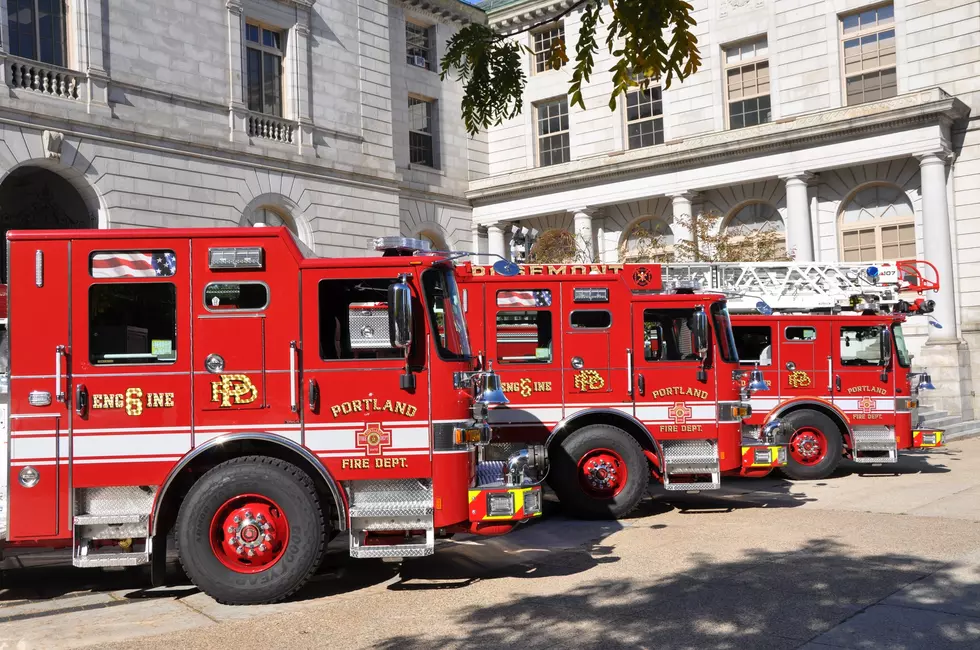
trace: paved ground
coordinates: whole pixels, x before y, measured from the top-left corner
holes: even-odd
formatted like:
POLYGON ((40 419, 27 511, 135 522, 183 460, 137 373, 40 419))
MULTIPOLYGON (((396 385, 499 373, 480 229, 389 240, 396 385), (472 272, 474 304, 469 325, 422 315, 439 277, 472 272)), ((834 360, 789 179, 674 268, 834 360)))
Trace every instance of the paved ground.
POLYGON ((907 455, 897 468, 862 468, 850 464, 831 480, 801 484, 775 480, 730 482, 722 492, 709 495, 671 495, 656 491, 628 521, 593 523, 568 520, 558 513, 511 536, 446 543, 432 557, 407 562, 402 566, 338 557, 330 569, 290 604, 239 609, 219 605, 189 586, 162 590, 141 590, 141 574, 37 570, 8 573, 13 587, 0 593, 0 649, 92 646, 110 648, 324 647, 329 642, 347 647, 416 648, 468 647, 577 648, 655 647, 673 649, 897 649, 980 648, 980 439, 956 441, 940 452, 907 455))

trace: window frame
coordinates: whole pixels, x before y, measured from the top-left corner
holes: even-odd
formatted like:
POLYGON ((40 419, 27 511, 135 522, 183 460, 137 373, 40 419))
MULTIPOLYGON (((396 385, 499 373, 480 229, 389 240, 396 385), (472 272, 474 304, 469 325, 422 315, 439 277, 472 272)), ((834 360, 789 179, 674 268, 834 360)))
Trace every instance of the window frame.
POLYGON ((254 313, 266 311, 271 303, 271 290, 269 286, 266 282, 258 280, 223 280, 221 281, 210 281, 206 283, 202 291, 202 303, 208 312, 213 313, 226 314, 230 312, 239 313, 254 313), (207 297, 207 293, 208 287, 215 285, 229 285, 227 284, 246 285, 260 285, 265 287, 266 291, 266 300, 264 305, 260 308, 245 308, 225 309, 214 309, 208 304, 207 297))
POLYGON ((556 37, 550 33, 554 32, 558 32, 557 39, 561 40, 565 40, 565 28, 563 20, 559 20, 539 27, 529 33, 529 49, 532 54, 530 58, 530 68, 531 76, 555 72, 563 68, 565 64, 561 64, 556 68, 548 65, 548 58, 546 57, 539 60, 539 56, 550 50, 556 37), (537 49, 538 45, 538 36, 548 34, 549 50, 542 51, 537 49), (542 67, 539 70, 539 62, 542 67))
POLYGON ((872 101, 879 101, 899 95, 898 82, 898 35, 896 25, 894 1, 888 1, 873 4, 851 11, 838 14, 837 18, 838 48, 840 63, 841 89, 842 106, 855 106, 872 101), (860 39, 871 34, 877 34, 890 30, 895 32, 895 63, 891 66, 878 67, 873 69, 863 69, 851 77, 892 69, 895 71, 895 95, 887 97, 882 97, 877 100, 865 100, 853 104, 849 103, 847 88, 848 75, 846 71, 846 57, 844 44, 846 40, 860 39), (877 11, 889 5, 892 9, 892 19, 890 25, 883 28, 879 26, 871 29, 861 30, 849 35, 844 34, 844 19, 872 10, 877 11))
POLYGON ((626 152, 661 145, 666 141, 666 126, 664 106, 663 87, 651 80, 645 91, 637 87, 627 91, 622 103, 623 129, 623 139, 626 152), (660 113, 649 118, 633 120, 629 120, 629 95, 634 93, 641 94, 645 92, 651 92, 654 90, 659 91, 660 97, 658 101, 660 105, 660 113), (650 145, 641 145, 635 148, 630 146, 630 138, 629 127, 633 124, 641 124, 647 122, 654 122, 654 143, 650 145), (656 141, 658 130, 660 134, 660 141, 656 141), (659 119, 660 125, 659 130, 656 127, 656 123, 659 119))
MULTIPOLYGON (((536 168, 550 167, 571 162, 570 114, 567 96, 560 96, 539 101, 533 104, 534 146, 535 164, 536 168), (568 126, 563 130, 542 135, 540 126, 541 120, 538 112, 541 107, 554 104, 560 104, 564 102, 565 110, 564 115, 568 126), (542 164, 542 153, 541 142, 542 138, 559 137, 565 134, 567 141, 567 145, 564 149, 568 156, 560 162, 552 162, 547 165, 542 164)), ((559 113, 557 118, 561 119, 563 114, 559 113)), ((548 151, 556 151, 552 149, 548 151)))
POLYGON ((16 54, 11 51, 12 39, 9 28, 10 22, 10 12, 11 6, 9 0, 7 6, 7 15, 3 17, 8 27, 7 48, 9 54, 18 58, 34 61, 42 64, 65 69, 69 69, 69 58, 71 51, 69 40, 71 36, 69 25, 71 21, 71 8, 67 0, 56 0, 61 7, 60 34, 60 45, 61 63, 43 60, 41 56, 41 29, 39 17, 40 11, 39 0, 26 0, 25 4, 30 4, 33 9, 33 38, 34 56, 30 57, 20 54, 16 54))
POLYGON ((439 169, 436 145, 436 101, 416 94, 409 94, 408 101, 409 165, 420 166, 431 169, 439 169), (417 162, 412 159, 413 144, 412 139, 413 135, 429 138, 429 151, 430 157, 429 162, 417 162), (413 130, 412 117, 413 102, 417 105, 426 105, 428 127, 430 131, 426 132, 413 130))
MULTIPOLYGON (((886 359, 882 349, 880 335, 882 330, 888 330, 889 337, 893 336, 889 326, 885 324, 869 325, 849 325, 840 325, 838 332, 837 355, 835 361, 839 362, 842 368, 852 368, 859 369, 887 367, 890 359, 886 359), (875 338, 878 354, 878 363, 858 364, 846 363, 844 355, 844 336, 846 332, 851 332, 862 329, 870 329, 877 328, 879 336, 875 338)), ((860 359, 860 357, 854 356, 847 359, 848 360, 860 359)))
MULTIPOLYGON (((328 358, 324 356, 326 343, 323 337, 323 302, 321 293, 324 283, 384 282, 389 285, 397 280, 397 277, 374 276, 357 276, 353 277, 321 277, 316 280, 316 317, 317 329, 316 333, 317 345, 316 356, 322 364, 354 364, 371 368, 379 368, 386 369, 405 366, 407 358, 411 360, 419 346, 418 335, 418 317, 413 314, 412 327, 412 342, 408 350, 400 350, 389 345, 385 347, 370 348, 374 350, 396 351, 393 356, 384 356, 375 358, 350 356, 348 357, 328 358)), ((349 317, 350 305, 357 304, 364 301, 358 301, 345 304, 345 313, 349 317)), ((413 307, 418 307, 416 301, 418 297, 413 290, 413 307)), ((348 331, 348 344, 354 349, 348 331)), ((387 315, 387 292, 385 294, 386 313, 387 315)))
POLYGON ((430 71, 435 71, 434 61, 436 60, 434 53, 435 48, 434 29, 434 25, 428 25, 416 19, 412 18, 406 17, 405 24, 406 64, 412 67, 430 71), (410 28, 416 28, 423 31, 425 38, 425 42, 424 47, 411 45, 409 34, 410 28), (425 65, 421 67, 408 59, 416 55, 410 54, 411 49, 424 50, 425 65))
POLYGON ((569 312, 569 327, 571 331, 608 331, 612 326, 614 321, 612 311, 608 309, 592 309, 584 308, 582 309, 574 309, 569 312), (575 325, 572 320, 574 315, 578 313, 591 313, 606 313, 609 318, 609 324, 602 327, 596 327, 575 325))
MULTIPOLYGON (((902 189, 888 183, 872 183, 860 186, 848 196, 846 201, 842 201, 837 220, 837 226, 839 253, 840 260, 844 263, 862 263, 866 261, 877 261, 886 259, 883 252, 884 245, 881 231, 885 228, 897 228, 900 234, 902 226, 912 226, 912 246, 918 251, 918 236, 916 228, 915 206, 902 189), (879 187, 895 189, 906 199, 913 213, 909 216, 884 218, 876 217, 863 221, 859 220, 847 225, 842 221, 848 208, 855 200, 860 193, 872 187, 879 187), (875 254, 872 260, 856 261, 847 261, 844 236, 849 233, 862 231, 873 230, 875 239, 875 254)), ((860 251, 863 248, 859 245, 856 250, 860 251)), ((910 258, 918 254, 914 251, 910 258)), ((897 245, 901 246, 900 238, 897 245)), ((890 204, 895 206, 895 201, 890 204)))
MULTIPOLYGON (((726 131, 757 126, 772 122, 772 68, 768 43, 768 33, 737 41, 722 46, 722 77, 724 101, 724 115, 726 131), (728 78, 728 71, 750 65, 755 67, 756 76, 758 73, 758 65, 763 62, 767 65, 769 92, 764 94, 759 94, 749 97, 743 96, 735 100, 731 99, 728 78), (769 97, 769 121, 761 121, 761 109, 756 109, 760 116, 760 121, 753 125, 744 124, 740 127, 732 127, 731 122, 731 104, 735 101, 742 102, 763 97, 769 97), (728 50, 736 47, 740 48, 753 44, 753 51, 757 52, 760 43, 764 43, 766 50, 765 57, 755 54, 749 59, 740 58, 738 62, 728 63, 728 50)), ((746 112, 742 111, 743 118, 746 112)))
POLYGON ((288 104, 286 93, 286 70, 288 30, 250 18, 246 18, 242 21, 243 27, 242 39, 244 60, 243 70, 245 102, 249 112, 280 119, 286 119, 286 108, 288 104), (265 54, 275 55, 278 59, 278 112, 268 112, 266 108, 265 83, 265 54), (259 84, 262 107, 257 110, 250 105, 251 96, 250 89, 251 81, 249 73, 249 49, 260 53, 259 84), (266 31, 279 35, 279 48, 264 45, 263 36, 266 31), (259 42, 251 41, 248 36, 249 27, 256 27, 259 31, 259 42))
POLYGON ((790 325, 784 327, 783 336, 783 342, 792 344, 795 343, 810 343, 817 340, 818 336, 818 328, 814 326, 802 325, 790 325), (813 337, 806 339, 792 339, 788 338, 788 331, 791 329, 811 329, 813 332, 813 337))

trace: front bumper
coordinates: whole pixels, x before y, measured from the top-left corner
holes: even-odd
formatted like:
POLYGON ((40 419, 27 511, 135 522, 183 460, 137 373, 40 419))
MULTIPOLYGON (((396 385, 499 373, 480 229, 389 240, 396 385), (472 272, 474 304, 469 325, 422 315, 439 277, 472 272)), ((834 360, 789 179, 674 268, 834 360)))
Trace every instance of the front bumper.
POLYGON ((741 448, 742 462, 743 468, 759 469, 764 468, 775 468, 787 465, 787 445, 769 445, 761 444, 749 445, 743 444, 741 448))
POLYGON ((519 521, 542 516, 543 491, 540 485, 535 486, 508 488, 481 488, 468 490, 469 510, 469 521, 474 522, 496 522, 519 521))
POLYGON ((944 434, 944 430, 929 429, 925 430, 912 430, 912 436, 913 448, 933 448, 942 446, 944 434))

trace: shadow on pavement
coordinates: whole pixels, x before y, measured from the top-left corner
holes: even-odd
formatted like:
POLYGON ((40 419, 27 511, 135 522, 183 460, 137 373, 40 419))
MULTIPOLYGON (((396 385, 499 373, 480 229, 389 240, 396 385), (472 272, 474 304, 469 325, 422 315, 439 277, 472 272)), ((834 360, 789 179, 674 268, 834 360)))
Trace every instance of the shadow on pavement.
MULTIPOLYGON (((558 594, 517 594, 492 605, 460 609, 449 627, 460 631, 446 636, 395 636, 374 647, 400 649, 448 647, 540 647, 644 647, 715 650, 742 648, 795 648, 860 613, 887 596, 943 568, 944 564, 911 556, 890 554, 855 557, 855 549, 828 539, 815 539, 790 552, 749 551, 738 560, 722 562, 695 556, 695 566, 685 572, 659 576, 652 570, 650 579, 599 579, 558 594)), ((946 617, 934 631, 944 638, 967 641, 963 647, 980 647, 977 619, 946 617)), ((616 562, 616 556, 601 545, 605 553, 593 558, 593 547, 565 551, 547 559, 549 563, 583 568, 599 559, 616 562)), ((946 580, 939 595, 949 602, 975 597, 977 586, 946 580)), ((859 647, 874 647, 873 636, 854 639, 869 642, 859 647)), ((651 552, 651 563, 655 563, 656 552, 651 552)))

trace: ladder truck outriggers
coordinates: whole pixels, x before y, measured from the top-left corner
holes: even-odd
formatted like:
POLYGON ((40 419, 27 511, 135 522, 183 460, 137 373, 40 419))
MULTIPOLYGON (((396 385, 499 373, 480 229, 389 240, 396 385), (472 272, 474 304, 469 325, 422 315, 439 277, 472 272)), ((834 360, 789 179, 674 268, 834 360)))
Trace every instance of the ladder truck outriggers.
POLYGON ((0 552, 9 557, 50 549, 70 549, 77 567, 113 567, 149 564, 155 585, 164 579, 168 539, 173 532, 185 574, 202 590, 224 604, 277 602, 300 588, 320 566, 327 540, 348 530, 353 558, 399 558, 432 554, 436 537, 462 532, 497 535, 541 514, 541 486, 547 460, 543 448, 516 448, 502 460, 481 461, 489 439, 488 407, 505 403, 497 374, 474 366, 452 256, 418 253, 424 243, 393 238, 376 243, 383 256, 339 259, 317 258, 284 228, 26 231, 8 233, 9 288, 9 425, 3 436, 4 470, 0 488, 0 552))
POLYGON ((569 514, 586 518, 619 518, 632 510, 645 493, 652 476, 668 490, 717 490, 723 475, 762 476, 784 463, 787 449, 776 442, 780 420, 764 413, 759 426, 747 427, 750 393, 765 387, 761 369, 740 369, 725 297, 716 293, 696 293, 680 285, 665 292, 659 264, 520 264, 520 275, 504 277, 488 266, 464 264, 459 269, 466 319, 476 343, 499 374, 510 403, 490 407, 493 442, 486 451, 503 459, 514 446, 537 445, 549 455, 548 481, 569 514))
POLYGON ((665 264, 664 276, 671 281, 692 282, 727 295, 740 363, 767 368, 767 387, 752 393, 753 412, 746 423, 758 427, 773 415, 787 424, 788 463, 779 470, 793 479, 820 479, 831 475, 844 457, 865 464, 896 463, 900 450, 942 446, 943 430, 917 428, 920 390, 933 388, 928 372, 911 372, 911 360, 902 326, 908 316, 925 315, 932 323, 933 302, 922 295, 940 288, 936 267, 921 260, 866 263, 820 263, 782 262, 665 264))

